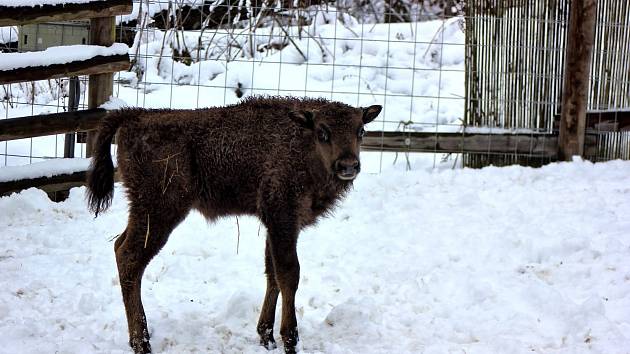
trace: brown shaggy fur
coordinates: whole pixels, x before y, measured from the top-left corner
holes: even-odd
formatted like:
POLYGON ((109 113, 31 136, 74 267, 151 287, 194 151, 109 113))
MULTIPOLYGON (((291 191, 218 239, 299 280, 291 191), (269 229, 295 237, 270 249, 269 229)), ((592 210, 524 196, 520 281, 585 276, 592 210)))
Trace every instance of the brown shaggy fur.
POLYGON ((141 300, 141 278, 146 266, 165 244, 171 231, 183 220, 193 207, 211 220, 228 215, 255 215, 268 228, 265 258, 267 289, 258 325, 261 344, 270 349, 275 347, 273 329, 277 296, 282 292, 282 320, 280 330, 286 353, 294 353, 298 338, 294 301, 299 279, 299 265, 296 247, 299 230, 316 222, 317 218, 329 211, 348 190, 360 169, 359 148, 364 124, 369 123, 380 113, 381 107, 354 108, 344 104, 325 100, 270 97, 257 97, 228 107, 193 110, 160 110, 126 109, 110 114, 102 124, 95 147, 92 167, 88 180, 88 199, 90 207, 97 215, 110 205, 113 194, 113 167, 109 147, 116 132, 118 145, 118 165, 130 204, 130 213, 127 227, 114 244, 124 304, 129 328, 130 344, 136 354, 151 352, 145 315, 141 300))

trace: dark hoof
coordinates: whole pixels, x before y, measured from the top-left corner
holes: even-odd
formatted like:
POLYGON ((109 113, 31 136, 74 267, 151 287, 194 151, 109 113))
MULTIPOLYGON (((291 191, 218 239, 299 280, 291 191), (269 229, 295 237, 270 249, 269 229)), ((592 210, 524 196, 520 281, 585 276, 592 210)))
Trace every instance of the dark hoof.
POLYGON ((137 339, 131 339, 130 341, 130 345, 133 350, 135 354, 149 354, 152 352, 149 340, 148 338, 141 338, 137 339))
POLYGON ((261 338, 260 342, 261 346, 265 347, 268 350, 273 350, 277 348, 277 345, 274 339, 272 338, 261 338))
POLYGON ((283 340, 284 344, 285 353, 288 354, 295 354, 296 352, 296 347, 298 343, 299 339, 297 328, 291 330, 287 333, 282 335, 283 340))
POLYGON ((273 336, 273 325, 269 326, 266 324, 262 325, 259 325, 257 329, 258 332, 260 337, 260 345, 264 347, 268 350, 272 350, 277 348, 277 346, 273 336))

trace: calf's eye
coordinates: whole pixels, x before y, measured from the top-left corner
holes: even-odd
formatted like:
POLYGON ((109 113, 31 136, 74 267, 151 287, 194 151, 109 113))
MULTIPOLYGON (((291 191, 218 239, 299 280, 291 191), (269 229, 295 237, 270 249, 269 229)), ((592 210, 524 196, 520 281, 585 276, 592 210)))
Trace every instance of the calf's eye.
POLYGON ((363 129, 365 128, 361 128, 358 133, 358 136, 360 139, 364 137, 366 133, 367 132, 363 129))
POLYGON ((317 137, 319 141, 323 143, 328 142, 330 138, 328 132, 327 132, 323 129, 319 129, 317 133, 317 137))

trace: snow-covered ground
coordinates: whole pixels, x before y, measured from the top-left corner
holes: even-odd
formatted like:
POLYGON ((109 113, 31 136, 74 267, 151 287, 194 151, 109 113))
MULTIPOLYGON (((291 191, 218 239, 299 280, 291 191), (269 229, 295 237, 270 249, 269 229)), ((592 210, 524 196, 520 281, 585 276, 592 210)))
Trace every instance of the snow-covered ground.
MULTIPOLYGON (((379 175, 361 174, 354 190, 333 216, 303 233, 299 243, 302 274, 297 299, 299 327, 304 353, 587 353, 620 354, 630 352, 630 218, 630 162, 615 161, 596 165, 586 162, 560 163, 537 169, 516 167, 475 170, 442 168, 430 169, 418 164, 411 173, 389 168, 379 175)), ((122 189, 118 186, 112 210, 96 219, 86 212, 83 189, 73 189, 67 202, 51 203, 43 192, 34 189, 0 199, 0 341, 0 353, 128 353, 125 317, 119 289, 111 239, 126 227, 126 204, 122 189)), ((265 287, 263 268, 264 230, 254 218, 240 218, 240 245, 237 251, 237 223, 230 217, 211 225, 194 212, 176 229, 167 245, 145 272, 143 294, 155 353, 268 353, 258 345, 255 327, 265 287)))

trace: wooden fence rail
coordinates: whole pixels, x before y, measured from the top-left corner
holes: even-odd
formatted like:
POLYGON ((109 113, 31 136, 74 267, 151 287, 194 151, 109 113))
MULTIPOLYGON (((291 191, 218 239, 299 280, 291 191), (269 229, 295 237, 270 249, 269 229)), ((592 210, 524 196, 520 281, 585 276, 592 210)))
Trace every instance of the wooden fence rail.
POLYGON ((86 60, 74 61, 64 64, 56 64, 44 66, 26 67, 8 70, 0 71, 0 84, 7 84, 28 81, 44 80, 58 78, 85 75, 92 75, 127 70, 130 65, 130 59, 128 54, 121 55, 101 56, 96 56, 86 60))
POLYGON ((13 26, 40 22, 77 20, 117 16, 127 14, 132 11, 132 0, 109 0, 107 1, 95 0, 84 3, 70 3, 50 5, 20 6, 0 6, 0 26, 13 26))
MULTIPOLYGON (((427 132, 389 132, 371 131, 366 134, 361 149, 368 151, 380 151, 457 153, 527 154, 542 157, 552 158, 556 156, 558 147, 557 134, 491 134, 427 132)), ((96 129, 99 123, 108 114, 105 109, 96 108, 86 110, 0 120, 0 141, 20 139, 45 135, 59 134, 77 131, 90 131, 96 129)), ((591 146, 595 142, 590 141, 591 146)))
MULTIPOLYGON (((366 134, 361 147, 363 151, 446 153, 475 153, 483 155, 518 155, 546 159, 550 161, 557 159, 558 145, 558 134, 496 134, 421 132, 391 132, 371 131, 366 134)), ((98 108, 86 110, 0 120, 0 141, 79 131, 94 131, 109 112, 104 109, 98 108)), ((69 188, 84 185, 86 171, 47 177, 40 177, 0 183, 0 196, 32 187, 36 187, 42 189, 51 195, 69 188)), ((598 134, 586 134, 585 143, 585 155, 592 156, 597 155, 598 134)))
POLYGON ((486 134, 427 132, 368 132, 363 141, 362 149, 368 151, 423 152, 448 153, 476 153, 507 154, 525 154, 538 157, 553 158, 557 155, 558 142, 556 134, 486 134))
POLYGON ((82 131, 94 130, 106 115, 107 110, 100 108, 86 110, 57 113, 17 118, 13 118, 0 120, 0 141, 3 141, 28 138, 33 137, 82 131))

